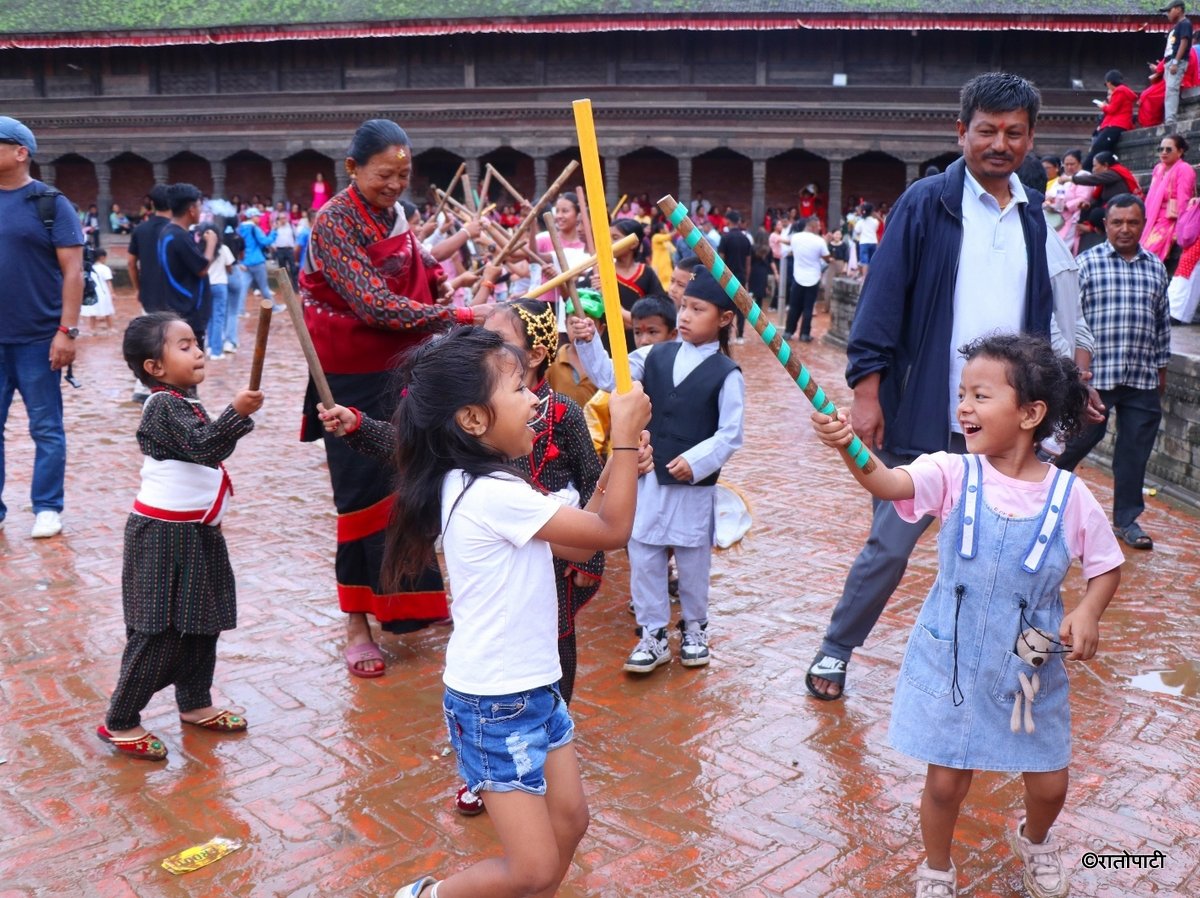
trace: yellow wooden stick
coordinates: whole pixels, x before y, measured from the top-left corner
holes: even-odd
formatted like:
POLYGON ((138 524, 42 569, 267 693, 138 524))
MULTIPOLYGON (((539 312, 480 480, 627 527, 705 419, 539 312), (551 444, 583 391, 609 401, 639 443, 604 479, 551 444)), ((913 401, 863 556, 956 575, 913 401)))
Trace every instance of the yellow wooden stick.
POLYGON ((623 193, 620 199, 613 208, 610 216, 610 220, 615 220, 621 209, 629 196, 623 193))
POLYGON ((590 98, 573 101, 573 106, 589 211, 603 299, 617 393, 627 393, 632 385, 623 320, 612 248, 612 243, 597 142, 590 98))

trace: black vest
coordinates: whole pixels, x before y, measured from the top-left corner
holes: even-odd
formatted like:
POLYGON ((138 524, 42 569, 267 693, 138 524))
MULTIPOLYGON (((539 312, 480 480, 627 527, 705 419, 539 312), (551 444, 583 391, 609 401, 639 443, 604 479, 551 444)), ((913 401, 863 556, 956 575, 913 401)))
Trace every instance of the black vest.
POLYGON ((646 355, 642 383, 653 407, 649 426, 656 474, 660 485, 713 485, 717 483, 719 470, 695 484, 685 484, 673 477, 667 470, 667 465, 678 456, 715 434, 719 425, 719 397, 722 386, 728 375, 739 368, 730 358, 718 352, 705 359, 677 387, 673 383, 673 365, 681 344, 674 342, 657 345, 646 355))

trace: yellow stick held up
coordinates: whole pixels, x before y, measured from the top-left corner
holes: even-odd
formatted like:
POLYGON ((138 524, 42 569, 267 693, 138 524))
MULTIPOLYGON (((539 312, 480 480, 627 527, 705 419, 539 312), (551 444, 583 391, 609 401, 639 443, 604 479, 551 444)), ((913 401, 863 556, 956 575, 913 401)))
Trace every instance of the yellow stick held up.
POLYGON ((621 197, 613 208, 610 216, 610 220, 615 220, 628 198, 628 194, 622 194, 621 197))
POLYGON ((618 394, 628 392, 632 385, 625 334, 625 329, 619 297, 609 222, 591 103, 590 99, 575 100, 573 106, 589 211, 605 310, 605 319, 608 332, 615 380, 618 394))

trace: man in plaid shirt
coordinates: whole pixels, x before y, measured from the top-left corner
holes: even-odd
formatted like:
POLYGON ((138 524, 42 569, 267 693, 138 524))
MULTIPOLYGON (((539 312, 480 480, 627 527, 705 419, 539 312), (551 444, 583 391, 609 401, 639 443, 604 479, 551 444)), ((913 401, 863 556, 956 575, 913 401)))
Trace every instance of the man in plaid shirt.
POLYGON ((1144 509, 1142 490, 1146 467, 1162 417, 1160 398, 1165 389, 1167 367, 1170 357, 1170 320, 1166 294, 1169 278, 1161 261, 1138 244, 1146 221, 1143 202, 1128 193, 1110 199, 1105 219, 1107 241, 1078 256, 1082 309, 1095 339, 1091 380, 1107 409, 1104 421, 1091 427, 1069 443, 1055 463, 1071 471, 1105 435, 1109 413, 1116 408, 1119 421, 1113 455, 1114 494, 1112 518, 1115 532, 1134 549, 1151 549, 1154 543, 1136 521, 1144 509))

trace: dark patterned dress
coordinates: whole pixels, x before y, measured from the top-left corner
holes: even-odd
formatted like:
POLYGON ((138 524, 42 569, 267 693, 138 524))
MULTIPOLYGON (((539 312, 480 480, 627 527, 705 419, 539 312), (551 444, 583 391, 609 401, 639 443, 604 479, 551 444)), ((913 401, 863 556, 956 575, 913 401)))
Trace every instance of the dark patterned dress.
MULTIPOLYGON (((209 706, 216 642, 220 631, 236 627, 236 598, 234 578, 220 525, 159 519, 136 511, 126 520, 121 593, 127 638, 118 685, 113 694, 106 723, 110 730, 133 729, 140 721, 140 714, 155 692, 173 683, 181 712, 209 706)), ((158 461, 175 460, 215 469, 232 453, 238 440, 252 430, 255 422, 238 414, 230 405, 214 422, 196 399, 178 391, 157 389, 146 404, 136 438, 143 455, 158 461)))
MULTIPOLYGON (((533 392, 547 403, 546 414, 536 427, 533 450, 530 456, 514 459, 514 465, 529 476, 536 487, 548 493, 555 493, 570 486, 579 493, 579 506, 584 508, 591 499, 601 472, 601 467, 582 410, 576 402, 552 390, 544 378, 533 392)), ((605 565, 605 555, 601 550, 586 562, 576 563, 553 557, 559 612, 559 633, 558 648, 563 677, 559 687, 566 702, 572 699, 577 666, 575 619, 578 612, 600 589, 605 565), (575 584, 575 572, 582 572, 592 579, 582 586, 575 584)))

